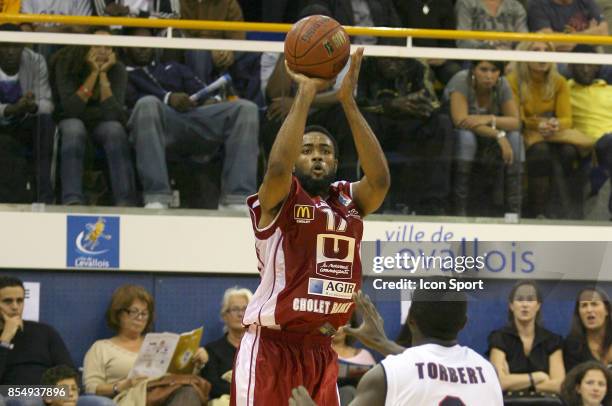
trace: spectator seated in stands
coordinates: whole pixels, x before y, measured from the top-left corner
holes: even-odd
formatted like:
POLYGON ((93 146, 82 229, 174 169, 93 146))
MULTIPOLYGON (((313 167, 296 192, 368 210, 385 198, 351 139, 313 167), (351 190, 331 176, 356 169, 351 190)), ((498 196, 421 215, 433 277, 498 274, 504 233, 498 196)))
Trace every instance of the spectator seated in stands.
MULTIPOLYGON (((42 14, 51 15, 74 16, 90 16, 92 13, 91 0, 21 0, 21 13, 26 14, 42 14)), ((21 29, 25 31, 58 32, 86 32, 86 26, 69 26, 51 23, 26 23, 21 25, 21 29)))
POLYGON ((580 364, 568 373, 562 385, 561 396, 565 406, 608 406, 612 405, 612 374, 605 366, 598 362, 591 361, 580 364))
POLYGON ((65 396, 46 398, 44 400, 45 404, 51 406, 82 406, 84 397, 79 400, 79 380, 77 372, 69 366, 63 365, 58 365, 45 371, 42 377, 42 385, 62 387, 64 392, 60 393, 65 396))
POLYGON ((209 360, 201 371, 201 376, 211 383, 210 399, 215 399, 222 398, 217 401, 229 404, 230 386, 230 382, 222 377, 233 370, 234 360, 236 352, 245 331, 242 321, 246 308, 252 297, 252 293, 249 289, 229 288, 224 292, 220 314, 224 324, 224 336, 215 341, 208 343, 205 347, 209 355, 209 360))
MULTIPOLYGON (((593 139, 595 143, 594 148, 599 168, 606 172, 608 176, 612 176, 612 85, 608 84, 597 75, 601 72, 601 65, 583 64, 571 64, 569 68, 572 73, 573 79, 568 81, 570 91, 572 110, 572 117, 575 128, 593 139)), ((596 52, 593 47, 582 44, 573 49, 577 52, 596 52)), ((602 184, 597 185, 593 184, 592 194, 596 194, 602 184)), ((610 196, 608 206, 609 211, 612 216, 612 196, 610 196)))
MULTIPOLYGON (((22 147, 27 146, 32 152, 36 183, 37 195, 34 200, 50 204, 54 203, 54 193, 51 180, 51 161, 53 150, 53 139, 55 127, 51 114, 53 110, 51 91, 48 80, 47 65, 43 57, 22 44, 2 42, 0 46, 0 140, 3 157, 0 162, 3 166, 0 172, 0 202, 25 203, 32 199, 27 197, 26 182, 27 174, 18 172, 26 172, 25 163, 21 165, 14 161, 24 162, 22 147)), ((18 26, 11 24, 2 24, 0 31, 20 31, 18 26)))
MULTIPOLYGON (((155 313, 153 297, 143 287, 134 285, 123 285, 114 292, 106 316, 107 324, 117 334, 111 338, 96 341, 87 352, 84 360, 83 381, 87 392, 111 398, 121 406, 146 406, 147 377, 128 377, 142 345, 145 334, 151 329, 155 313)), ((200 399, 192 386, 184 386, 172 394, 170 398, 163 404, 167 406, 200 406, 200 399)), ((192 356, 198 369, 207 361, 208 357, 205 349, 201 348, 192 356)))
POLYGON ((521 137, 519 132, 520 124, 519 116, 510 85, 503 75, 504 63, 495 61, 473 61, 470 69, 461 71, 450 81, 445 90, 445 98, 450 101, 451 118, 456 129, 457 138, 455 153, 456 158, 453 181, 453 195, 456 215, 464 216, 468 214, 470 183, 473 167, 478 149, 492 148, 503 176, 503 204, 506 212, 520 213, 521 201, 521 168, 524 154, 521 137))
MULTIPOLYGON (((230 74, 240 97, 255 101, 260 97, 259 90, 259 54, 250 52, 238 52, 230 50, 197 50, 185 52, 185 62, 199 78, 208 83, 212 82, 215 78, 225 73, 230 74)), ((244 21, 242 10, 237 0, 196 1, 190 0, 180 0, 180 11, 182 19, 195 20, 206 20, 238 22, 244 21)), ((191 30, 186 32, 187 36, 196 38, 242 40, 246 40, 246 33, 242 31, 225 31, 191 30)))
MULTIPOLYGON (((96 144, 101 144, 106 154, 115 205, 120 206, 132 206, 136 205, 134 172, 131 159, 129 142, 125 128, 126 116, 124 104, 127 76, 125 66, 120 62, 112 48, 105 46, 80 47, 72 46, 61 50, 51 59, 51 74, 54 93, 56 100, 56 114, 61 135, 61 161, 62 203, 67 205, 86 204, 83 192, 83 167, 88 136, 91 136, 96 144)), ((111 35, 107 28, 94 28, 96 35, 111 35)))
POLYGON ((503 391, 534 390, 538 392, 559 393, 561 384, 565 376, 562 351, 562 341, 561 337, 544 328, 540 324, 540 311, 542 303, 541 293, 534 281, 524 280, 516 283, 509 295, 508 325, 491 333, 488 338, 490 360, 497 372, 503 391))
POLYGON ((565 369, 570 372, 576 365, 586 361, 598 361, 605 365, 612 365, 612 320, 610 300, 607 294, 601 289, 594 287, 590 287, 581 290, 578 294, 576 299, 570 332, 564 343, 563 349, 565 369))
MULTIPOLYGON (((5 276, 0 276, 0 313, 2 329, 0 335, 0 385, 41 385, 44 372, 48 369, 60 365, 74 366, 71 357, 61 337, 52 327, 45 324, 22 319, 24 307, 25 289, 22 281, 16 278, 5 276)), ((8 399, 7 406, 44 406, 43 399, 30 397, 26 399, 8 399)), ((114 404, 104 398, 88 396, 83 398, 89 406, 108 406, 114 404)))
MULTIPOLYGON (((594 140, 573 128, 569 88, 564 77, 557 73, 556 64, 544 62, 516 62, 508 79, 519 107, 520 117, 523 124, 523 136, 525 145, 528 176, 528 189, 531 213, 532 217, 550 216, 548 208, 551 186, 561 184, 558 191, 562 217, 581 218, 582 190, 580 171, 574 165, 584 151, 588 151, 594 145, 594 140)), ((537 42, 523 42, 516 49, 523 51, 554 51, 552 43, 537 42)))
MULTIPOLYGON (((479 0, 457 0, 455 7, 457 18, 457 30, 489 31, 508 32, 527 32, 527 15, 522 5, 516 0, 495 0, 491 1, 479 0)), ((478 48, 482 46, 483 41, 471 40, 457 40, 457 47, 462 48, 478 48)), ((484 43, 496 49, 513 49, 513 43, 509 41, 485 41, 484 43)))
MULTIPOLYGON (((608 35, 608 24, 604 19, 601 10, 594 0, 534 0, 529 2, 528 13, 528 22, 529 30, 546 33, 558 32, 570 34, 591 35, 608 35)), ((572 43, 559 43, 554 46, 557 51, 570 51, 577 45, 572 43)))
MULTIPOLYGON (((256 192, 256 179, 258 148, 258 109, 254 103, 241 99, 236 101, 216 103, 214 98, 196 101, 189 97, 206 86, 188 67, 177 62, 156 62, 153 57, 153 50, 149 48, 130 48, 125 50, 129 76, 127 95, 128 107, 133 108, 128 125, 136 153, 137 168, 144 191, 145 208, 165 208, 172 199, 166 163, 166 148, 172 149, 182 156, 195 157, 211 156, 223 148, 224 154, 221 195, 221 206, 242 210, 246 210, 245 200, 247 196, 256 192)), ((129 31, 135 35, 152 36, 151 29, 137 28, 129 31)))
MULTIPOLYGON (((421 2, 413 1, 394 0, 395 6, 401 20, 403 27, 411 28, 432 29, 441 29, 452 30, 456 29, 456 20, 452 0, 430 0, 421 2)), ((436 79, 444 85, 461 69, 461 65, 457 61, 438 58, 425 60, 435 74, 436 79)), ((416 38, 412 38, 413 45, 420 47, 438 47, 455 48, 455 41, 450 39, 416 38)))
POLYGON ((391 165, 392 177, 403 181, 396 183, 397 187, 393 187, 387 205, 387 210, 399 212, 407 208, 420 214, 441 215, 445 213, 446 205, 450 192, 450 175, 454 142, 452 124, 448 115, 441 112, 439 101, 436 96, 431 78, 431 71, 427 65, 416 59, 392 58, 367 58, 363 64, 358 91, 358 102, 367 120, 374 129, 391 165), (395 160, 393 155, 399 155, 395 160))
POLYGON ((179 0, 93 0, 93 4, 96 15, 100 16, 123 17, 127 16, 145 18, 176 18, 180 17, 179 0))

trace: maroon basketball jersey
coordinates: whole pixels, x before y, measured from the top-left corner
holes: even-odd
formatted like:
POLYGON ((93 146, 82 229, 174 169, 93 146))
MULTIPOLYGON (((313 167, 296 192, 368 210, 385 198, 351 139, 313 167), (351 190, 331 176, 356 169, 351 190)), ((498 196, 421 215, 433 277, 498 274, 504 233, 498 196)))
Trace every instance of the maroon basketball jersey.
POLYGON ((243 321, 246 326, 252 324, 280 327, 285 330, 308 334, 331 334, 333 330, 347 323, 353 310, 352 293, 360 289, 361 279, 360 245, 363 231, 363 223, 352 196, 350 183, 341 181, 330 185, 328 198, 311 197, 302 187, 294 176, 288 197, 273 222, 262 230, 257 227, 262 214, 257 194, 247 199, 256 240, 255 245, 261 282, 247 308, 243 321))

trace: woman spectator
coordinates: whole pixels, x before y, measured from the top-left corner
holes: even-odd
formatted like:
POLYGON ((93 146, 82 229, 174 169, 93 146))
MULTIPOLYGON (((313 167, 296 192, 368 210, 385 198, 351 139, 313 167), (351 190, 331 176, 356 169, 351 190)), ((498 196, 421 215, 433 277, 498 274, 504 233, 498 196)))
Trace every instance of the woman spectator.
POLYGON ((540 310, 542 302, 541 294, 535 282, 528 280, 524 280, 517 283, 510 292, 509 298, 508 325, 491 333, 488 338, 489 346, 489 357, 498 374, 502 390, 509 391, 524 390, 528 389, 543 392, 559 393, 561 384, 565 375, 562 352, 562 342, 561 337, 540 326, 540 310))
MULTIPOLYGON (((61 164, 62 198, 63 204, 85 204, 82 188, 83 165, 88 135, 98 144, 102 145, 106 153, 115 204, 119 206, 135 206, 135 181, 128 139, 124 125, 126 121, 126 113, 124 105, 125 90, 127 85, 127 75, 124 65, 117 61, 116 55, 112 48, 105 46, 93 46, 89 47, 67 47, 58 52, 52 59, 51 65, 53 89, 58 100, 56 110, 61 136, 61 164)), ((107 28, 96 28, 94 33, 98 35, 111 35, 107 28)))
MULTIPOLYGON (((520 117, 523 123, 523 135, 525 144, 528 173, 528 191, 533 217, 545 216, 549 197, 553 172, 553 157, 558 161, 566 178, 572 178, 577 175, 573 165, 579 157, 579 148, 592 148, 593 140, 572 128, 572 115, 569 89, 565 78, 558 74, 555 63, 545 62, 516 62, 508 79, 519 105, 520 117)), ((523 42, 516 49, 524 51, 555 51, 552 43, 536 42, 523 42)), ((566 208, 570 202, 562 202, 566 208)))
MULTIPOLYGON (((457 30, 486 31, 511 32, 527 32, 527 14, 523 6, 516 0, 457 0, 455 7, 457 18, 457 30)), ((475 40, 457 40, 457 47, 462 48, 478 48, 484 42, 475 40)), ((488 41, 485 43, 497 49, 513 49, 513 44, 509 41, 488 41)))
MULTIPOLYGON (((104 339, 96 341, 85 355, 83 377, 83 382, 88 393, 115 398, 124 392, 129 392, 120 397, 125 401, 119 401, 118 405, 133 406, 145 406, 146 383, 142 381, 146 378, 127 378, 134 364, 144 339, 144 335, 150 330, 154 317, 154 301, 152 297, 143 287, 134 285, 123 285, 114 292, 110 305, 106 313, 106 321, 110 328, 115 331, 116 335, 109 339, 104 339), (143 404, 135 404, 135 399, 140 399, 143 404)), ((172 394, 164 405, 171 406, 200 406, 200 399, 195 390, 190 386, 184 386, 172 394)), ((196 367, 201 367, 208 359, 205 349, 201 348, 193 355, 196 367)))
POLYGON ((561 398, 566 406, 612 406, 612 374, 605 366, 598 362, 590 361, 578 365, 567 375, 562 385, 561 394, 561 398))
POLYGON ((223 376, 229 371, 233 369, 235 354, 245 331, 242 321, 243 316, 248 304, 252 297, 252 293, 249 289, 233 287, 226 290, 222 300, 220 315, 225 325, 224 328, 225 333, 223 337, 206 345, 206 349, 209 355, 209 360, 206 365, 201 371, 201 376, 211 383, 210 399, 214 399, 223 397, 227 397, 227 404, 229 404, 230 384, 223 376))
POLYGON ((522 157, 522 144, 519 129, 520 124, 519 117, 510 86, 502 75, 504 64, 496 61, 474 61, 470 69, 458 72, 449 83, 445 90, 446 98, 450 100, 451 117, 457 133, 455 156, 456 164, 453 182, 453 193, 456 214, 462 216, 467 215, 467 209, 471 171, 480 144, 487 139, 496 143, 501 153, 501 158, 505 166, 505 192, 504 203, 508 212, 520 213, 520 173, 522 157))
POLYGON ((599 361, 605 365, 612 365, 612 322, 610 301, 608 295, 600 289, 593 287, 588 287, 580 291, 577 295, 570 332, 564 343, 563 350, 565 367, 568 372, 578 364, 587 361, 599 361))

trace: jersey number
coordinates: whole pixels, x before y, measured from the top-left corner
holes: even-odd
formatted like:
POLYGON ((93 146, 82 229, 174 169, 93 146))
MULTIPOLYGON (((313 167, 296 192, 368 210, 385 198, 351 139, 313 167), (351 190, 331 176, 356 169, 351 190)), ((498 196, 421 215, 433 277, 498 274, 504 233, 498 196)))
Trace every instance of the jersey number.
POLYGON ((439 406, 466 406, 465 404, 460 398, 452 396, 446 396, 439 404, 439 406))
POLYGON ((345 232, 347 228, 347 222, 343 218, 339 218, 339 223, 336 227, 336 216, 334 212, 330 209, 322 209, 322 211, 326 213, 327 219, 326 227, 327 231, 345 232))

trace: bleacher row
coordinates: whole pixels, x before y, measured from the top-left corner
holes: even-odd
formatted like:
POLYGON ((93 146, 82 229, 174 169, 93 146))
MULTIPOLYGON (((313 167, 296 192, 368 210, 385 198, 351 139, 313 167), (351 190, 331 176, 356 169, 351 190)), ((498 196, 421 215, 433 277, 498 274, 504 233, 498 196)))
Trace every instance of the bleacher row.
MULTIPOLYGON (((149 50, 133 48, 36 46, 29 48, 4 43, 2 47, 2 120, 0 130, 6 177, 0 180, 0 201, 11 203, 39 201, 49 204, 80 204, 131 206, 244 209, 244 197, 256 191, 264 171, 267 154, 292 102, 293 88, 285 73, 282 55, 218 51, 149 50), (195 95, 220 76, 226 81, 217 93, 195 95)), ((538 74, 536 64, 520 63, 508 65, 484 61, 427 60, 368 58, 362 70, 357 100, 383 147, 392 169, 392 189, 380 212, 410 214, 500 216, 509 211, 527 217, 571 219, 608 219, 607 209, 591 214, 592 201, 609 201, 598 190, 606 190, 610 156, 607 134, 611 131, 609 69, 603 66, 577 75, 573 66, 544 64, 538 74), (491 70, 491 78, 474 74, 491 70), (558 72, 573 79, 568 83, 558 72)), ((410 27, 523 32, 527 31, 607 34, 606 1, 585 0, 483 1, 478 0, 405 2, 320 0, 275 3, 222 1, 214 6, 188 1, 20 1, 3 1, 1 11, 40 14, 133 16, 137 17, 290 22, 310 14, 329 14, 345 25, 410 27)), ((358 162, 348 126, 334 95, 338 85, 316 99, 308 122, 328 128, 338 140, 340 158, 338 177, 354 181, 359 177, 358 162)), ((457 41, 414 39, 414 45, 506 49, 518 46, 509 42, 457 41)), ((23 24, 2 26, 4 30, 83 32, 87 28, 52 25, 23 24)), ((256 37, 256 33, 196 31, 185 30, 182 35, 189 37, 242 39, 256 37)), ((597 51, 582 46, 523 43, 523 50, 597 51)), ((360 36, 352 38, 354 44, 400 44, 399 40, 360 36)), ((153 29, 123 29, 127 35, 158 35, 153 29)), ((118 33, 118 27, 90 29, 97 34, 118 33)))

